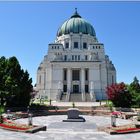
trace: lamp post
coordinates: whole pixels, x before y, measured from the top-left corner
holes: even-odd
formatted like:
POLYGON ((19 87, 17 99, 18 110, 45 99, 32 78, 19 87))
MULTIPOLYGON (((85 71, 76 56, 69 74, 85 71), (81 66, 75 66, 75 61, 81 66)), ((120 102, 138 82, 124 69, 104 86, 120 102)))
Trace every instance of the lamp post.
POLYGON ((116 116, 115 115, 111 115, 111 125, 112 127, 116 127, 116 116))
POLYGON ((28 105, 27 109, 27 113, 28 115, 30 111, 30 107, 28 105))
POLYGON ((137 121, 140 121, 140 112, 137 112, 137 117, 138 115, 137 121))
POLYGON ((12 118, 12 113, 11 115, 10 110, 7 110, 7 118, 11 120, 12 118))
POLYGON ((50 98, 49 103, 51 107, 52 103, 51 105, 52 100, 50 98))
POLYGON ((32 120, 33 122, 32 118, 32 114, 30 112, 28 115, 28 124, 29 126, 34 124, 33 123, 32 120))

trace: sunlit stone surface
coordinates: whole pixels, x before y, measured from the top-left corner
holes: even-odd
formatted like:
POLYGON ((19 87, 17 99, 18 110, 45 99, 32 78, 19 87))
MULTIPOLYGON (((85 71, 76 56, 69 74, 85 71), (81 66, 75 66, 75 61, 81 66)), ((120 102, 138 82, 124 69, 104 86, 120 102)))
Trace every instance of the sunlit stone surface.
MULTIPOLYGON (((33 118, 33 124, 46 125, 47 127, 47 131, 41 131, 37 133, 33 134, 29 134, 18 132, 9 131, 0 129, 0 140, 36 140, 34 139, 41 140, 131 140, 139 140, 140 136, 140 133, 131 134, 119 135, 110 135, 104 132, 98 132, 97 130, 97 126, 109 126, 111 121, 110 122, 110 117, 96 116, 85 116, 87 115, 82 116, 86 119, 86 122, 66 122, 68 123, 62 122, 62 120, 67 118, 67 116, 65 115, 57 116, 56 114, 56 116, 36 117, 33 118)), ((132 123, 132 121, 128 120, 117 119, 117 125, 132 123)), ((21 119, 16 121, 23 123, 28 123, 28 119, 21 119)))
MULTIPOLYGON (((38 91, 37 98, 45 98, 58 101, 73 102, 89 102, 99 100, 107 99, 106 91, 106 87, 111 84, 116 83, 116 71, 115 67, 109 57, 105 52, 104 44, 99 41, 98 40, 93 26, 78 14, 77 9, 74 14, 69 18, 58 28, 57 35, 55 41, 48 45, 48 51, 41 62, 39 66, 37 71, 37 75, 36 90, 38 91)), ((52 28, 54 27, 49 27, 52 28)))

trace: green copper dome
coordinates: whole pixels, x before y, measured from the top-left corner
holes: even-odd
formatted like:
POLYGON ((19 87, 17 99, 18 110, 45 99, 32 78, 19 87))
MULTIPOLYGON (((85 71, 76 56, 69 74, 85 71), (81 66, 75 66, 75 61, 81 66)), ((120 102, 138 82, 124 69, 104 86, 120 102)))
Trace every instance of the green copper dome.
POLYGON ((92 36, 96 36, 95 30, 94 30, 93 26, 81 17, 77 12, 77 9, 73 15, 72 15, 70 19, 66 20, 58 30, 57 35, 58 37, 64 34, 64 35, 72 33, 80 33, 80 32, 84 34, 90 34, 92 36))

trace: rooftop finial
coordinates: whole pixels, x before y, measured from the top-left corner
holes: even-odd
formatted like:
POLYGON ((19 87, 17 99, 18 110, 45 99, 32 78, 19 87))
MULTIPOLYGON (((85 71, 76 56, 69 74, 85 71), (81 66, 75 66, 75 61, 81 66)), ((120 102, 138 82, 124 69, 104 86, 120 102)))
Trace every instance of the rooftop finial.
POLYGON ((75 8, 75 13, 77 13, 77 8, 75 8))
POLYGON ((82 17, 78 14, 77 9, 76 7, 75 9, 75 13, 70 17, 73 18, 80 18, 82 17))

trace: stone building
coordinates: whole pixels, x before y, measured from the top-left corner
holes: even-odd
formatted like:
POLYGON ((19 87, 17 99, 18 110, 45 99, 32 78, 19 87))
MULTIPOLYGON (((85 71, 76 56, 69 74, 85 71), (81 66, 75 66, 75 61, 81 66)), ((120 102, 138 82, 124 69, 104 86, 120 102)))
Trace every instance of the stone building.
POLYGON ((45 96, 49 99, 61 101, 92 101, 105 99, 107 98, 105 90, 107 86, 111 84, 116 82, 116 71, 114 66, 107 55, 105 55, 104 44, 99 42, 96 36, 95 30, 92 25, 80 16, 76 10, 74 14, 60 26, 57 32, 56 40, 48 45, 48 51, 47 55, 45 55, 43 60, 40 64, 37 71, 37 88, 39 96, 45 96))

